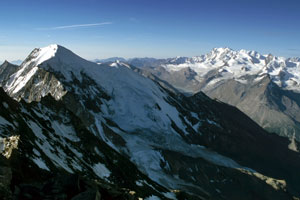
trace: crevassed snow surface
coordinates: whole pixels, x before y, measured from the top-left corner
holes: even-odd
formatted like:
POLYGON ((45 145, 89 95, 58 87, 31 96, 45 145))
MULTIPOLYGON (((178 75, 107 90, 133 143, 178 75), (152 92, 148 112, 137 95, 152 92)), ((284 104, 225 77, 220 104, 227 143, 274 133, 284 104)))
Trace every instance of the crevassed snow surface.
POLYGON ((130 135, 126 134, 122 135, 127 142, 127 146, 130 152, 129 153, 132 162, 139 166, 140 170, 150 177, 152 180, 170 188, 176 188, 180 185, 188 184, 178 178, 166 175, 164 171, 168 170, 168 162, 164 158, 162 154, 158 149, 162 149, 169 150, 181 153, 188 156, 196 158, 202 158, 208 161, 217 165, 222 166, 228 167, 236 169, 244 169, 251 172, 254 172, 254 170, 242 166, 237 163, 233 160, 227 157, 221 155, 215 152, 209 150, 202 146, 198 145, 190 145, 186 143, 178 136, 165 136, 167 137, 160 136, 154 133, 140 133, 140 135, 130 135), (164 162, 165 166, 163 169, 160 165, 164 162))

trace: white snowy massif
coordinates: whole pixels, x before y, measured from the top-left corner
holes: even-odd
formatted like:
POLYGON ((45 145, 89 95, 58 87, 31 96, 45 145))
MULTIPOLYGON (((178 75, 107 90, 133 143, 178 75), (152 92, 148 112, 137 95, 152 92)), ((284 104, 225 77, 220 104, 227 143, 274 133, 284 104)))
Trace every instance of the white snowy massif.
POLYGON ((214 69, 218 70, 221 76, 212 80, 207 86, 212 85, 224 79, 234 79, 242 83, 248 83, 243 77, 247 75, 257 75, 257 81, 267 75, 269 75, 274 83, 285 89, 300 92, 300 58, 291 58, 277 57, 270 54, 268 55, 262 55, 255 51, 248 51, 243 49, 238 51, 235 51, 229 48, 214 48, 211 52, 205 55, 193 57, 191 58, 177 57, 169 61, 169 63, 161 65, 168 71, 177 71, 189 67, 197 73, 196 78, 200 81, 210 71, 214 69))

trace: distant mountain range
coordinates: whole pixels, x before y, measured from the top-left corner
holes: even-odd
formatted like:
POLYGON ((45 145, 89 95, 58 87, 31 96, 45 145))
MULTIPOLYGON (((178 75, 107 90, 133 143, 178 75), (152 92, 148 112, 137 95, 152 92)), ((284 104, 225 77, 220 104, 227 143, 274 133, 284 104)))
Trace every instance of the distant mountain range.
MULTIPOLYGON (((6 61, 0 67, 0 155, 0 198, 29 199, 140 199, 150 200, 165 199, 286 199, 300 198, 300 155, 297 150, 299 142, 267 132, 246 115, 231 105, 210 98, 199 90, 208 86, 211 81, 223 83, 231 79, 238 84, 245 84, 243 77, 253 76, 253 82, 258 82, 258 89, 267 80, 281 91, 289 91, 297 85, 277 86, 278 80, 270 75, 247 74, 264 59, 256 54, 252 67, 247 65, 245 70, 230 70, 231 61, 226 55, 231 49, 215 49, 215 55, 210 55, 209 68, 213 68, 223 56, 228 60, 226 65, 215 69, 217 75, 203 81, 201 71, 201 60, 185 58, 166 59, 163 65, 139 68, 121 60, 96 63, 85 60, 64 47, 57 45, 51 45, 47 47, 34 49, 19 67, 6 61), (180 78, 185 77, 185 82, 204 81, 203 87, 190 87, 186 92, 194 92, 187 96, 178 91, 185 89, 167 79, 172 73, 180 78)), ((270 57, 266 65, 282 58, 270 57)), ((154 60, 146 58, 147 62, 163 63, 163 60, 154 60)), ((238 65, 241 60, 233 55, 238 65)), ((291 83, 286 77, 283 83, 291 83)), ((206 75, 214 72, 207 70, 206 75)), ((138 63, 141 59, 132 59, 138 63)), ((249 83, 251 92, 253 86, 249 83)))

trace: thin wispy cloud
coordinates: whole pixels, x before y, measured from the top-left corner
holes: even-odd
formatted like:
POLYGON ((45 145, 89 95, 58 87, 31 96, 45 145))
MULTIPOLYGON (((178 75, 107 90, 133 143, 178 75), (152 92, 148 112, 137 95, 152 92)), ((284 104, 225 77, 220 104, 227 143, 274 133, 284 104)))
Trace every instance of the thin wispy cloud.
POLYGON ((93 27, 97 26, 101 26, 108 25, 112 24, 112 22, 103 22, 101 23, 82 24, 68 25, 62 26, 50 27, 40 28, 36 28, 36 30, 61 30, 66 29, 81 28, 93 27))

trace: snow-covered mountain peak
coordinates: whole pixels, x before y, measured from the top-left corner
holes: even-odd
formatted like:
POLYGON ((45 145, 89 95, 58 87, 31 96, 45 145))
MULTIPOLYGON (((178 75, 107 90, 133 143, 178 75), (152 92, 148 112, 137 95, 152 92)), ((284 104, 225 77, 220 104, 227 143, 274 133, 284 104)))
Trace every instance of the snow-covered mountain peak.
POLYGON ((116 60, 116 61, 109 64, 109 66, 118 68, 121 67, 125 67, 131 69, 131 67, 127 64, 123 62, 119 61, 121 60, 116 60))
POLYGON ((266 58, 257 52, 252 50, 251 51, 243 49, 237 51, 227 47, 226 48, 220 47, 222 48, 215 48, 209 53, 205 55, 206 59, 203 61, 212 61, 216 62, 220 61, 224 61, 226 62, 230 60, 241 60, 241 61, 245 60, 245 61, 249 60, 255 62, 260 62, 256 59, 263 60, 266 58))
POLYGON ((291 58, 288 58, 288 61, 293 62, 300 62, 300 57, 295 57, 291 58))
MULTIPOLYGON (((45 55, 54 55, 48 59, 54 58, 52 59, 57 61, 55 62, 61 62, 67 64, 71 64, 82 65, 89 61, 87 61, 80 57, 70 50, 62 46, 58 45, 50 45, 50 46, 42 48, 39 54, 42 55, 42 53, 45 53, 45 55)), ((49 60, 47 59, 43 60, 45 61, 49 60)))
POLYGON ((231 53, 235 53, 235 51, 228 47, 219 47, 217 48, 213 48, 211 51, 212 54, 222 55, 231 53))
POLYGON ((35 49, 31 54, 33 58, 32 61, 36 62, 36 65, 38 65, 45 61, 50 59, 50 58, 54 57, 58 49, 58 45, 57 44, 53 44, 43 48, 35 49))
POLYGON ((225 47, 226 48, 222 47, 220 48, 216 48, 212 49, 209 53, 205 55, 205 59, 203 61, 211 62, 215 63, 219 61, 227 61, 231 59, 232 57, 236 56, 238 52, 235 51, 229 48, 225 47))
POLYGON ((6 65, 10 63, 6 60, 2 63, 2 65, 6 65))
MULTIPOLYGON (((74 66, 76 65, 76 67, 84 65, 89 62, 85 60, 77 55, 73 52, 66 48, 60 45, 54 44, 41 48, 38 48, 33 51, 28 57, 22 65, 30 65, 34 64, 35 66, 44 67, 42 66, 38 66, 46 62, 52 63, 54 62, 68 65, 68 67, 71 67, 71 70, 74 70, 74 66)), ((54 65, 51 67, 55 67, 54 65)))
POLYGON ((18 99, 25 97, 25 100, 29 101, 36 100, 40 100, 41 97, 45 96, 50 93, 54 98, 59 99, 63 96, 66 92, 61 81, 69 81, 72 79, 72 75, 78 75, 85 67, 88 62, 78 56, 69 50, 57 44, 53 44, 46 47, 34 49, 21 65, 9 78, 6 82, 5 86, 3 86, 6 92, 18 99), (49 72, 56 72, 60 74, 60 76, 64 78, 64 80, 58 80, 54 74, 49 74, 49 72))
POLYGON ((227 53, 233 51, 231 48, 227 47, 219 47, 217 48, 213 48, 211 52, 217 53, 220 54, 227 53))
POLYGON ((52 44, 50 45, 42 48, 38 48, 34 49, 21 65, 20 68, 19 72, 22 72, 32 68, 37 67, 41 68, 44 66, 39 66, 42 64, 49 61, 50 60, 55 60, 61 62, 68 63, 72 63, 76 62, 81 59, 82 60, 81 58, 69 50, 62 46, 56 44, 52 44))
POLYGON ((74 75, 80 80, 81 75, 79 74, 83 71, 95 67, 95 63, 87 61, 68 49, 62 46, 54 44, 55 45, 50 45, 46 47, 36 49, 28 56, 26 60, 22 63, 21 68, 26 69, 25 72, 32 68, 36 68, 43 69, 50 72, 56 72, 62 76, 66 82, 72 81, 74 75))

